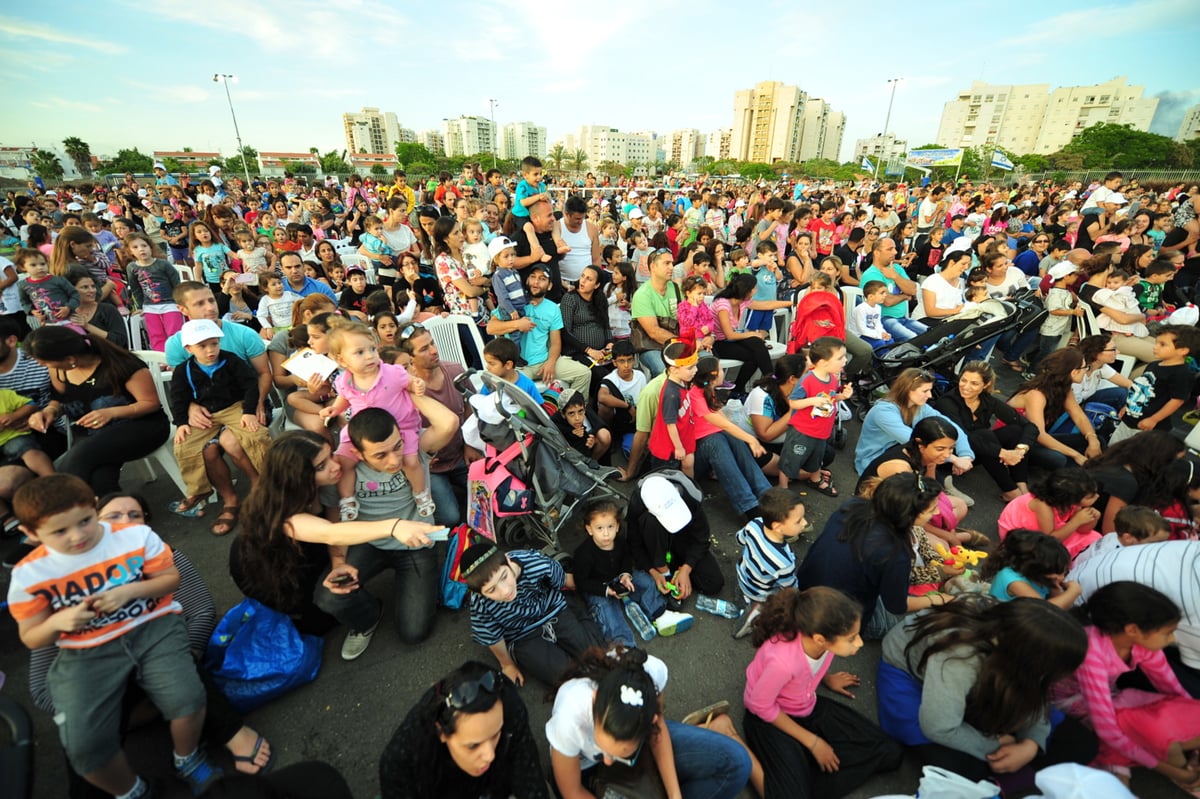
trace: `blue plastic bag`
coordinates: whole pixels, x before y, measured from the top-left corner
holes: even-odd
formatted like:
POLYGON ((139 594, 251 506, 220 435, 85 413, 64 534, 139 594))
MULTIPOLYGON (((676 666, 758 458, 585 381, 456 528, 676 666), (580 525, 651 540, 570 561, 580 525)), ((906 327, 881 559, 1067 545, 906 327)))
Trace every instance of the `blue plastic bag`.
POLYGON ((462 607, 466 599, 468 588, 461 575, 460 560, 463 553, 472 543, 470 529, 465 525, 458 525, 452 532, 447 541, 447 553, 440 580, 440 600, 443 607, 456 610, 462 607))
POLYGON ((211 636, 205 658, 206 668, 235 709, 244 713, 265 704, 294 689, 315 680, 321 665, 323 641, 319 637, 299 634, 289 617, 248 597, 229 610, 220 621, 211 636))

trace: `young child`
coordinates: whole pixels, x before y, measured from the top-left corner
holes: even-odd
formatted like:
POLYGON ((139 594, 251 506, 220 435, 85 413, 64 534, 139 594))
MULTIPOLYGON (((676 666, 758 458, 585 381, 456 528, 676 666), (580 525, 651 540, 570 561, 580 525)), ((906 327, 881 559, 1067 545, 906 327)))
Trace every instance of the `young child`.
POLYGON ((381 236, 383 223, 377 216, 369 215, 363 219, 364 232, 360 235, 360 242, 359 253, 370 260, 378 266, 392 268, 395 261, 395 255, 391 248, 381 236))
MULTIPOLYGON (((753 303, 778 301, 778 286, 784 275, 778 264, 778 248, 773 240, 759 241, 756 247, 757 256, 751 263, 751 273, 756 277, 756 289, 752 299, 753 303)), ((745 327, 747 331, 764 330, 770 332, 774 325, 774 311, 752 309, 746 318, 745 327)))
POLYGON ((774 487, 765 492, 757 503, 762 514, 752 520, 735 535, 742 548, 736 567, 738 585, 745 602, 749 605, 748 612, 736 621, 733 637, 739 639, 748 636, 764 602, 772 595, 784 589, 796 587, 796 556, 789 544, 799 539, 805 525, 805 508, 799 497, 787 488, 774 487))
MULTIPOLYGON (((319 414, 326 419, 343 414, 349 409, 352 414, 365 407, 379 407, 390 411, 397 421, 403 442, 404 450, 401 468, 410 484, 420 517, 431 517, 436 508, 429 490, 425 466, 422 461, 418 441, 421 430, 421 417, 409 395, 420 396, 425 392, 425 381, 410 376, 403 367, 382 363, 378 357, 377 342, 373 332, 363 323, 344 320, 331 320, 328 342, 329 353, 343 370, 334 383, 339 397, 328 407, 322 409, 319 414)), ((358 503, 353 495, 355 490, 354 473, 358 459, 344 429, 335 456, 343 470, 339 486, 339 508, 342 521, 351 521, 357 518, 358 503)))
POLYGON ((740 273, 750 273, 750 256, 744 249, 737 247, 732 249, 729 256, 730 262, 729 275, 740 273))
POLYGON ((636 268, 636 282, 641 283, 650 280, 649 263, 654 251, 649 247, 646 235, 640 231, 631 231, 626 238, 630 245, 629 258, 636 268))
POLYGON ((103 220, 94 213, 84 213, 81 217, 82 225, 96 240, 98 246, 111 265, 117 265, 116 251, 120 248, 120 241, 115 234, 106 228, 103 220))
MULTIPOLYGON (((510 338, 498 337, 487 343, 484 348, 483 357, 485 368, 488 372, 515 385, 524 391, 540 405, 544 402, 543 396, 532 379, 519 371, 518 366, 524 364, 516 344, 510 338)), ((486 386, 481 390, 485 395, 491 392, 486 386)))
POLYGON ((353 266, 346 271, 346 284, 338 301, 338 307, 344 310, 352 317, 364 322, 368 322, 368 316, 366 308, 366 301, 369 296, 381 290, 380 286, 368 284, 366 273, 361 267, 353 266))
POLYGON ((171 598, 180 581, 170 548, 146 525, 127 526, 117 530, 98 520, 95 494, 85 482, 71 475, 50 475, 24 484, 13 497, 13 509, 25 534, 39 546, 13 568, 8 594, 9 609, 17 623, 22 642, 33 651, 56 643, 60 652, 47 678, 57 713, 74 722, 60 724, 61 741, 73 768, 91 784, 114 796, 133 799, 150 796, 150 787, 131 768, 121 748, 121 707, 127 682, 134 676, 170 724, 176 771, 198 796, 223 775, 199 746, 206 706, 205 689, 198 678, 179 604, 171 598))
POLYGON ((291 329, 293 322, 292 314, 295 303, 301 299, 299 295, 285 289, 284 279, 278 273, 265 272, 258 275, 258 286, 263 293, 257 309, 256 317, 261 327, 260 334, 265 340, 270 341, 278 330, 291 329))
POLYGON ((7 463, 19 460, 31 471, 40 476, 54 474, 55 470, 51 459, 40 447, 39 441, 23 423, 24 419, 37 409, 33 399, 22 395, 11 389, 0 389, 0 417, 6 420, 6 424, 0 431, 0 452, 7 463))
MULTIPOLYGON (((523 318, 526 314, 527 300, 521 274, 514 268, 516 243, 504 236, 497 236, 487 246, 492 272, 492 286, 496 299, 497 308, 503 312, 507 321, 523 318)), ((507 335, 519 348, 523 334, 519 331, 512 331, 507 335)))
POLYGON ((1138 301, 1139 306, 1149 321, 1157 321, 1163 319, 1172 309, 1162 301, 1165 284, 1174 278, 1176 270, 1173 264, 1165 261, 1154 261, 1147 266, 1141 279, 1133 288, 1133 292, 1138 301))
POLYGON ((559 396, 559 412, 552 417, 570 446, 580 453, 600 462, 608 453, 612 443, 612 433, 604 427, 598 415, 587 407, 587 397, 583 393, 568 388, 559 396))
POLYGON ((780 486, 786 488, 790 479, 805 480, 808 488, 835 498, 840 494, 833 484, 830 472, 822 468, 826 444, 832 434, 838 411, 837 403, 852 397, 852 385, 840 386, 840 378, 846 363, 846 349, 843 341, 826 335, 811 343, 808 356, 811 367, 796 383, 789 397, 789 403, 792 413, 779 462, 780 486))
POLYGON ((539 159, 529 156, 522 160, 520 166, 522 177, 517 186, 511 213, 518 227, 530 221, 530 207, 539 201, 544 200, 550 203, 551 199, 542 178, 543 165, 539 159))
POLYGON ((116 284, 110 278, 110 262, 101 252, 94 237, 80 226, 73 226, 65 224, 55 241, 49 264, 49 274, 65 278, 72 270, 82 268, 92 277, 97 287, 99 301, 116 302, 116 284))
POLYGON ((854 307, 852 312, 853 332, 876 349, 890 345, 892 341, 891 335, 883 328, 881 304, 888 294, 887 284, 882 281, 872 280, 862 286, 863 301, 854 307))
POLYGON ((464 269, 469 279, 491 276, 491 259, 488 247, 484 240, 484 225, 481 220, 474 218, 469 218, 462 225, 464 240, 462 250, 464 261, 464 269))
POLYGON ((752 641, 757 650, 746 672, 744 731, 748 745, 760 760, 767 784, 780 796, 797 797, 846 795, 867 781, 874 773, 899 768, 905 749, 871 722, 845 705, 817 693, 819 685, 853 700, 852 689, 861 683, 852 673, 830 671, 835 657, 851 657, 861 649, 861 609, 856 601, 829 587, 815 587, 802 591, 790 588, 771 595, 754 625, 752 641))
POLYGON ((1187 362, 1190 355, 1200 352, 1200 332, 1194 326, 1170 325, 1163 327, 1155 338, 1153 352, 1156 362, 1150 364, 1141 375, 1135 378, 1128 392, 1121 420, 1110 439, 1110 446, 1145 430, 1171 430, 1171 416, 1190 398, 1195 378, 1187 362))
POLYGON ((610 330, 615 341, 631 338, 631 316, 630 311, 631 299, 637 285, 635 271, 631 262, 620 260, 611 266, 611 278, 603 289, 608 303, 610 330))
POLYGON ((696 373, 698 356, 694 343, 678 339, 673 339, 664 346, 662 353, 667 375, 659 400, 659 412, 655 418, 648 447, 656 468, 664 467, 680 469, 693 478, 695 442, 695 418, 689 396, 690 384, 696 373))
POLYGON ((231 267, 232 251, 223 243, 217 242, 214 233, 207 223, 198 220, 189 226, 189 239, 191 258, 194 264, 193 271, 195 279, 208 285, 215 295, 220 293, 220 275, 231 267))
POLYGON ((80 304, 80 297, 74 286, 64 277, 49 274, 49 268, 46 258, 40 251, 33 249, 20 249, 13 255, 13 260, 18 269, 25 272, 27 279, 18 283, 21 307, 25 312, 33 315, 43 324, 50 324, 66 320, 80 304))
POLYGON ((981 303, 989 298, 988 291, 986 285, 968 285, 964 290, 964 303, 962 309, 964 311, 977 307, 981 303))
MULTIPOLYGON (((684 279, 682 289, 684 297, 682 302, 676 308, 681 338, 697 343, 713 334, 716 327, 716 320, 706 299, 708 292, 708 283, 702 275, 692 275, 684 279)), ((707 348, 700 351, 707 353, 707 348)))
POLYGON ((168 339, 180 330, 184 322, 183 316, 173 298, 174 289, 181 281, 179 272, 173 264, 167 262, 149 237, 141 233, 130 233, 125 237, 124 248, 130 261, 127 271, 128 283, 134 304, 142 313, 150 349, 162 352, 168 339))
POLYGON ((1070 333, 1076 317, 1083 316, 1084 310, 1078 303, 1075 296, 1068 288, 1078 270, 1076 266, 1068 261, 1063 261, 1050 268, 1048 275, 1052 282, 1044 301, 1048 316, 1039 328, 1040 346, 1031 365, 1035 366, 1047 355, 1060 348, 1064 336, 1070 333))
POLYGON ((1192 793, 1200 776, 1197 760, 1200 748, 1200 700, 1193 699, 1182 686, 1163 650, 1172 643, 1182 612, 1169 597, 1151 587, 1130 581, 1115 581, 1092 593, 1082 612, 1090 623, 1086 628, 1088 647, 1086 658, 1073 675, 1055 685, 1051 696, 1055 706, 1092 727, 1101 742, 1096 764, 1107 768, 1128 784, 1131 766, 1150 768, 1169 778, 1186 792, 1192 793), (1119 688, 1118 678, 1134 670, 1140 671, 1158 693, 1119 688))
MULTIPOLYGON (((1142 316, 1142 311, 1131 285, 1138 280, 1120 269, 1114 269, 1107 278, 1106 287, 1093 294, 1093 302, 1099 305, 1109 305, 1124 313, 1142 316)), ((1143 322, 1120 323, 1107 314, 1100 314, 1097 318, 1097 326, 1114 333, 1121 333, 1134 336, 1144 337, 1149 335, 1149 330, 1143 322)))
POLYGON ((235 231, 235 239, 239 249, 236 254, 242 263, 242 272, 256 274, 268 271, 269 267, 268 256, 269 250, 256 243, 254 232, 247 226, 239 226, 235 231))
POLYGON ((1068 466, 1030 481, 1030 492, 1014 499, 1007 504, 997 522, 999 536, 1002 542, 1011 530, 1020 529, 1037 530, 1062 542, 1072 557, 1101 537, 1094 529, 1101 515, 1093 506, 1099 497, 1095 481, 1086 471, 1076 466, 1068 466))
POLYGON ((1015 529, 1010 531, 994 553, 983 564, 979 574, 982 579, 991 581, 990 596, 1004 603, 1018 597, 1043 598, 1064 609, 1069 609, 1082 593, 1078 583, 1065 579, 1071 564, 1071 557, 1066 548, 1058 539, 1035 530, 1015 529))
POLYGON ((637 638, 625 617, 625 602, 636 602, 659 635, 670 636, 689 629, 694 621, 691 615, 668 610, 664 598, 647 572, 634 569, 632 552, 626 536, 622 534, 622 513, 616 502, 609 498, 592 501, 583 511, 583 523, 587 536, 573 554, 573 577, 576 590, 582 594, 596 623, 600 626, 606 641, 635 648, 637 638))
POLYGON ((636 368, 636 353, 631 342, 626 339, 616 341, 613 346, 612 354, 614 370, 604 377, 598 389, 597 402, 598 413, 611 432, 613 439, 620 442, 623 452, 629 454, 636 429, 635 418, 637 398, 648 383, 645 374, 636 368))
MULTIPOLYGON (((175 456, 188 492, 186 497, 175 509, 177 513, 198 506, 213 490, 211 467, 204 453, 210 447, 220 447, 247 476, 252 487, 257 480, 270 442, 266 417, 258 414, 259 392, 257 374, 247 362, 220 347, 224 332, 213 320, 190 320, 181 327, 180 342, 191 356, 176 369, 170 385, 171 417, 179 422, 174 439, 175 456), (199 404, 211 414, 213 425, 210 429, 193 429, 188 423, 189 405, 199 404)), ((224 508, 210 530, 218 537, 231 532, 236 525, 240 507, 238 497, 230 484, 222 498, 224 508)))
POLYGON ((556 684, 571 661, 592 646, 601 645, 567 603, 563 595, 566 575, 558 562, 534 550, 517 550, 504 553, 490 541, 470 546, 460 557, 460 572, 471 592, 469 602, 473 641, 491 649, 505 675, 517 685, 524 685, 525 672, 548 685, 556 684))

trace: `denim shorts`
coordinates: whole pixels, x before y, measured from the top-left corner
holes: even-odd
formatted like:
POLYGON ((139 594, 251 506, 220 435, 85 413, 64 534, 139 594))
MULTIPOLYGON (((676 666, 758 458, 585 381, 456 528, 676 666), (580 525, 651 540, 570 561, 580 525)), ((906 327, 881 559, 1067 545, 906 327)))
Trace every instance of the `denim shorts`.
POLYGON ((778 467, 781 473, 792 479, 797 478, 800 471, 812 474, 822 468, 826 441, 806 435, 789 426, 781 452, 778 467))

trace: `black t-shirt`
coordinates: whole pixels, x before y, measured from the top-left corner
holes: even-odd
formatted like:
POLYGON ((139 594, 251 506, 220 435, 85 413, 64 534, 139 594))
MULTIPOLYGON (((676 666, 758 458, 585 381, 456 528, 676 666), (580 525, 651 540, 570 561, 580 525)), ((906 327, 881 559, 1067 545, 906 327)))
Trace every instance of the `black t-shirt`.
MULTIPOLYGON (((164 221, 161 225, 161 229, 165 237, 169 240, 180 235, 184 232, 184 224, 181 220, 177 219, 170 222, 164 221)), ((171 243, 171 246, 182 247, 187 247, 186 239, 176 244, 171 243)))
MULTIPOLYGON (((537 233, 537 238, 544 252, 551 255, 551 260, 542 264, 549 272, 551 285, 546 297, 558 304, 563 294, 559 264, 561 260, 554 242, 552 233, 537 233)), ((532 251, 531 243, 526 234, 522 223, 514 233, 512 239, 516 245, 515 254, 518 259, 528 257, 532 251)), ((519 270, 523 284, 533 263, 519 270)))
MULTIPOLYGON (((1152 363, 1139 377, 1134 380, 1126 401, 1126 411, 1121 422, 1130 427, 1136 427, 1139 421, 1157 413, 1172 399, 1185 401, 1189 398, 1194 380, 1191 370, 1186 364, 1167 366, 1160 363, 1152 363)), ((1168 430, 1172 428, 1170 416, 1157 424, 1155 429, 1168 430)))
POLYGON ((362 294, 358 294, 348 284, 343 286, 342 292, 338 302, 338 308, 353 310, 366 313, 365 305, 366 299, 370 294, 380 290, 379 286, 368 284, 362 294))
POLYGON ((1140 486, 1134 474, 1119 464, 1107 464, 1099 467, 1087 469, 1088 473, 1096 483, 1099 500, 1093 505, 1102 515, 1105 513, 1109 499, 1115 497, 1121 500, 1126 504, 1133 504, 1140 490, 1140 486))

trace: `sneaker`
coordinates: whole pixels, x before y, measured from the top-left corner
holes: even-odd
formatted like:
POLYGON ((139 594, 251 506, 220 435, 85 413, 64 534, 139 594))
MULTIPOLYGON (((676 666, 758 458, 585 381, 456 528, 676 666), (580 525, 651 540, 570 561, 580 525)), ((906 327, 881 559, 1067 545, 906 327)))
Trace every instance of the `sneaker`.
POLYGON ((667 594, 663 597, 668 610, 674 612, 681 612, 683 608, 683 602, 672 594, 667 594))
POLYGON ((346 661, 353 661, 362 655, 367 649, 378 624, 378 620, 372 627, 363 632, 349 631, 345 639, 341 651, 341 658, 346 661))
POLYGON ((735 628, 732 637, 736 640, 740 640, 750 635, 752 631, 752 626, 754 621, 761 613, 760 608, 755 608, 752 612, 746 613, 740 618, 735 620, 735 628))
POLYGON ((352 497, 345 497, 340 499, 338 504, 339 512, 339 519, 343 522, 354 521, 358 518, 359 508, 356 498, 352 497))
POLYGON ((187 782, 194 796, 198 796, 205 792, 212 784, 223 777, 223 770, 211 763, 206 753, 198 749, 183 762, 176 766, 176 772, 179 777, 187 782))
POLYGON ((418 514, 422 517, 432 517, 437 509, 429 491, 427 491, 415 496, 418 514))
POLYGON ((670 610, 666 610, 652 622, 659 635, 668 637, 687 630, 692 626, 694 620, 691 615, 670 610))
POLYGON ((944 489, 946 493, 952 497, 956 497, 965 503, 967 507, 972 507, 976 502, 969 496, 954 487, 952 476, 947 476, 944 481, 944 489))

